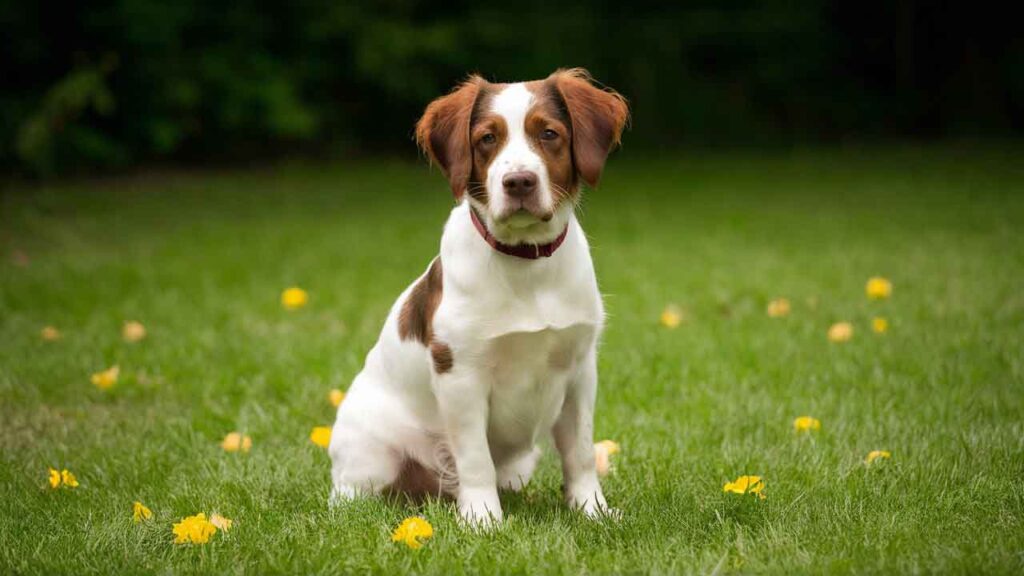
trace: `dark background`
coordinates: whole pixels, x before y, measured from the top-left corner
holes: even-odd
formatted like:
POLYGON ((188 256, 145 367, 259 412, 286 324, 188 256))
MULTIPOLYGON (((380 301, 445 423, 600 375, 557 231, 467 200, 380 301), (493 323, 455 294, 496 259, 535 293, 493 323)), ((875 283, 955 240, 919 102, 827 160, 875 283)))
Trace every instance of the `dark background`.
POLYGON ((425 105, 471 71, 497 81, 539 79, 558 67, 581 66, 631 99, 634 120, 626 145, 642 149, 693 146, 776 146, 897 139, 1000 138, 1019 135, 1024 127, 1024 47, 1019 22, 1006 11, 977 4, 906 1, 700 2, 670 6, 630 2, 418 2, 414 1, 292 2, 276 6, 244 1, 223 5, 199 0, 57 3, 0 1, 0 166, 8 173, 41 176, 115 171, 146 164, 192 165, 260 160, 284 156, 345 157, 369 154, 413 154, 412 126, 425 105))

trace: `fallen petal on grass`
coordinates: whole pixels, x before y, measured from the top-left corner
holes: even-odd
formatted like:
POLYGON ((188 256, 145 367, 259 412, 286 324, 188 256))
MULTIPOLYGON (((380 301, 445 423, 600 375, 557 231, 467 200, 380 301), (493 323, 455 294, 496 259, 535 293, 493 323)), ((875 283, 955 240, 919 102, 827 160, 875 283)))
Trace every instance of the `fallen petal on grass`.
POLYGON ((309 297, 306 291, 297 287, 291 287, 283 290, 281 297, 281 303, 284 308, 288 310, 293 310, 301 308, 307 304, 309 297))
POLYGON ((723 492, 743 495, 744 494, 755 494, 759 499, 763 500, 767 497, 764 492, 765 488, 765 483, 760 476, 746 475, 738 477, 735 481, 725 483, 723 488, 723 492))
POLYGON ((392 542, 404 542, 409 548, 418 549, 422 547, 423 541, 433 536, 433 529, 430 523, 425 519, 419 516, 406 518, 392 533, 392 542))
POLYGON ((887 279, 883 277, 872 277, 867 282, 865 290, 868 298, 873 300, 886 299, 890 297, 892 292, 892 283, 887 279))
POLYGON ((885 333, 888 329, 888 322, 885 318, 879 317, 875 317, 872 321, 872 330, 876 333, 881 334, 885 333))
POLYGON ((802 432, 820 431, 821 424, 819 419, 808 416, 802 416, 794 419, 793 424, 794 430, 799 433, 802 432))
POLYGON ((682 323, 684 318, 682 310, 675 305, 669 305, 662 311, 660 318, 660 323, 667 328, 673 329, 677 327, 682 323))
POLYGON ((853 326, 848 322, 840 322, 832 325, 829 329, 827 335, 828 338, 831 342, 840 343, 849 341, 853 335, 853 326))
POLYGON ((228 531, 232 528, 233 524, 233 520, 227 518, 217 513, 213 513, 209 518, 209 522, 215 526, 218 529, 224 532, 228 531))
POLYGON ((79 483, 75 475, 66 469, 59 471, 53 468, 48 468, 48 483, 51 489, 57 489, 62 487, 72 489, 78 487, 79 483))
POLYGON ((767 308, 767 313, 770 318, 780 318, 789 315, 791 309, 791 305, 789 300, 785 298, 778 298, 770 302, 767 308))
POLYGON ((152 517, 152 511, 138 500, 133 503, 133 520, 135 523, 139 523, 152 517))
POLYGON ((345 396, 344 392, 338 389, 332 389, 329 393, 328 398, 330 402, 335 408, 339 407, 343 400, 345 396))
POLYGON ((221 443, 221 448, 227 452, 236 452, 240 451, 246 454, 251 449, 252 441, 250 437, 237 432, 231 432, 226 435, 221 443))
POLYGON ((614 468, 611 464, 611 456, 621 451, 620 444, 611 440, 604 440, 594 444, 595 460, 595 464, 597 472, 601 477, 606 476, 609 472, 614 472, 614 468))
POLYGON ((874 450, 869 452, 865 459, 865 464, 870 465, 879 459, 887 459, 891 458, 891 452, 886 450, 874 450))
POLYGON ((122 337, 126 342, 133 343, 140 341, 146 337, 146 330, 143 324, 136 321, 128 321, 123 325, 122 332, 122 337))
POLYGON ((331 427, 323 426, 317 426, 319 427, 314 427, 310 435, 310 440, 317 445, 325 448, 329 446, 331 437, 331 427))
POLYGON ((46 326, 40 330, 40 334, 41 338, 45 341, 50 342, 58 341, 62 338, 62 334, 56 327, 52 326, 46 326))
POLYGON ((95 373, 91 376, 91 381, 93 385, 102 390, 108 390, 116 384, 118 380, 120 370, 118 365, 114 365, 106 370, 95 373))
POLYGON ((204 513, 198 513, 198 514, 184 518, 180 522, 173 524, 172 531, 175 536, 174 544, 206 544, 217 531, 217 527, 207 519, 204 513))

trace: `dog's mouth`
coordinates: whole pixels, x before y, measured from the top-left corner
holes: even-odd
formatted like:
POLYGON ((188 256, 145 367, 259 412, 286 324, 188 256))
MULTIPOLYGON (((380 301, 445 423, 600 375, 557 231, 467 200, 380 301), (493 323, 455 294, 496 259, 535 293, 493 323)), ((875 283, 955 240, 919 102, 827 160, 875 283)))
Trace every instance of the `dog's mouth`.
POLYGON ((495 222, 513 228, 524 228, 535 225, 538 223, 545 223, 550 221, 554 215, 552 211, 543 209, 534 202, 509 198, 502 212, 494 218, 495 222))

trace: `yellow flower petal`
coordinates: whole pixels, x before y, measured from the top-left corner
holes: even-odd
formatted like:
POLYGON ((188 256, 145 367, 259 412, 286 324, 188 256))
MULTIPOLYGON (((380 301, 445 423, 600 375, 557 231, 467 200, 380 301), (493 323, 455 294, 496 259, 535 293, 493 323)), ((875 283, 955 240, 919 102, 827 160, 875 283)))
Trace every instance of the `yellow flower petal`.
POLYGON ((61 471, 61 479, 62 485, 66 486, 70 488, 75 488, 79 486, 79 484, 74 474, 70 472, 66 469, 61 471))
POLYGON ((102 390, 107 390, 114 386, 117 383, 119 375, 119 365, 115 365, 108 369, 91 375, 91 383, 102 390))
POLYGON ((209 521, 213 525, 220 530, 226 532, 232 528, 233 524, 233 520, 227 518, 221 515, 215 513, 210 516, 209 521))
POLYGON ((41 338, 45 341, 50 342, 60 340, 62 336, 61 332, 57 328, 53 326, 45 326, 40 333, 41 338))
POLYGON ((422 547, 423 540, 431 538, 433 534, 433 528, 427 520, 421 517, 408 517, 393 531, 392 538, 392 542, 402 542, 412 549, 418 549, 422 547))
POLYGON ((793 421, 793 425, 796 432, 807 432, 820 430, 821 424, 818 419, 808 416, 802 416, 797 418, 793 421))
POLYGON ((682 310, 674 305, 670 305, 665 308, 660 317, 660 323, 667 328, 673 329, 679 326, 684 319, 682 310))
POLYGON ((865 460, 865 464, 872 464, 875 460, 880 459, 889 459, 891 456, 891 452, 884 450, 874 450, 869 452, 865 460))
POLYGON ((737 478, 735 481, 726 483, 723 488, 723 492, 739 494, 753 494, 762 500, 767 497, 764 493, 765 487, 765 483, 760 476, 743 475, 737 478))
POLYGON ((828 331, 828 339, 833 342, 845 342, 850 340, 853 335, 853 326, 848 322, 839 322, 831 326, 828 331))
POLYGON ((146 337, 146 330, 142 323, 135 321, 128 321, 123 325, 122 332, 122 336, 125 341, 133 343, 141 340, 146 337))
POLYGON ((138 523, 144 520, 149 520, 152 516, 152 511, 138 500, 133 503, 133 521, 138 523))
POLYGON ((606 476, 609 472, 613 472, 614 468, 611 465, 611 456, 620 452, 620 445, 612 440, 604 440, 594 445, 595 459, 595 465, 597 472, 600 476, 606 476))
POLYGON ((174 544, 180 544, 188 543, 197 544, 205 544, 216 533, 217 529, 215 525, 208 521, 204 513, 200 513, 193 516, 184 518, 179 522, 174 524, 172 530, 175 536, 174 544))
POLYGON ((340 390, 336 389, 332 389, 329 393, 329 400, 332 405, 337 408, 342 402, 346 394, 340 390))
POLYGON ((871 277, 866 284, 866 293, 869 298, 874 300, 881 299, 886 299, 890 297, 892 292, 892 283, 887 279, 883 277, 871 277))
POLYGON ((226 435, 221 443, 221 448, 227 452, 236 452, 238 451, 247 452, 251 449, 252 441, 250 437, 246 435, 244 436, 238 432, 231 432, 226 435))
POLYGON ((61 481, 61 475, 59 471, 53 468, 48 468, 48 481, 51 488, 56 489, 60 487, 61 481))
POLYGON ((222 441, 221 444, 222 449, 228 452, 235 452, 240 449, 242 436, 239 432, 231 432, 226 435, 222 441))
POLYGON ((875 333, 881 334, 886 332, 888 328, 888 322, 885 318, 877 317, 872 319, 872 328, 875 333))
POLYGON ((328 447, 331 439, 331 427, 321 426, 314 427, 310 435, 310 440, 315 444, 322 447, 328 447))
POLYGON ((774 318, 785 317, 790 313, 791 309, 790 301, 785 298, 778 298, 770 302, 767 309, 768 316, 774 318))
POLYGON ((300 308, 304 306, 308 303, 308 293, 303 289, 296 287, 292 287, 283 291, 281 298, 281 304, 285 309, 292 310, 300 308))

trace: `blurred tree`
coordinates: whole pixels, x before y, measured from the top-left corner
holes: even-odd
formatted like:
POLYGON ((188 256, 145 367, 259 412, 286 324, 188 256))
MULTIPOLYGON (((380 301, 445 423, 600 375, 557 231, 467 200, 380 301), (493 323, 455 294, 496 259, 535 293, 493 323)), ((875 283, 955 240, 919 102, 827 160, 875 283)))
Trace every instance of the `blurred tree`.
POLYGON ((0 75, 0 164, 42 175, 155 161, 207 162, 292 153, 411 150, 411 128, 425 104, 472 71, 498 81, 539 78, 558 67, 583 66, 631 99, 634 116, 630 147, 731 144, 779 144, 884 137, 1006 136, 1020 133, 1024 125, 1024 44, 1010 19, 976 6, 953 3, 809 0, 797 3, 779 0, 750 3, 733 0, 674 3, 571 0, 555 3, 526 0, 510 10, 471 1, 370 0, 212 3, 195 0, 96 0, 86 3, 0 1, 0 75), (119 65, 103 67, 113 56, 119 65))

